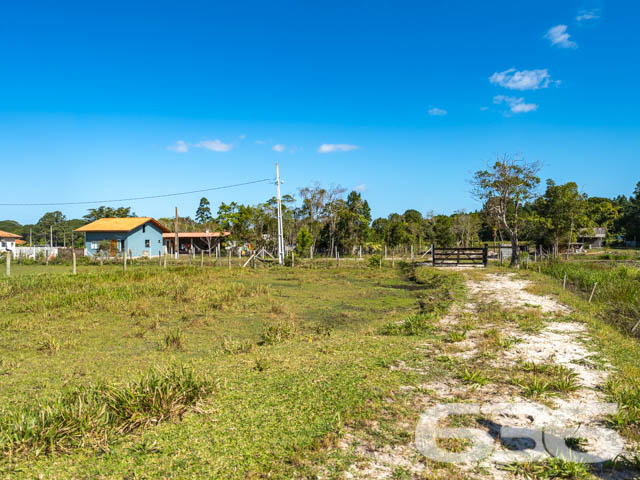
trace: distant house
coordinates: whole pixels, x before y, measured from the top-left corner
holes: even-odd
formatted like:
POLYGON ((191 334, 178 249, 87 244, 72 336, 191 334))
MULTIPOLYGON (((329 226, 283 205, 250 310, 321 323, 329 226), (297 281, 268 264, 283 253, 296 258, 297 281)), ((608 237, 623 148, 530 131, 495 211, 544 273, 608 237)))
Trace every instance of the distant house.
POLYGON ((152 217, 131 217, 127 218, 102 218, 74 230, 86 234, 86 251, 88 256, 96 256, 101 245, 109 245, 105 253, 110 256, 119 256, 125 251, 133 257, 151 257, 160 255, 163 251, 162 234, 170 231, 152 217))
POLYGON ((14 254, 17 242, 21 240, 21 236, 0 230, 0 252, 5 252, 10 251, 14 254))
POLYGON ((597 227, 595 228, 584 228, 579 231, 578 238, 578 243, 582 243, 583 247, 590 248, 600 248, 604 246, 604 241, 606 238, 607 233, 606 228, 602 227, 597 227))
MULTIPOLYGON (((230 235, 230 232, 179 232, 179 253, 189 253, 193 251, 197 253, 214 251, 224 238, 230 235)), ((175 253, 175 233, 163 233, 164 245, 168 253, 175 253)))

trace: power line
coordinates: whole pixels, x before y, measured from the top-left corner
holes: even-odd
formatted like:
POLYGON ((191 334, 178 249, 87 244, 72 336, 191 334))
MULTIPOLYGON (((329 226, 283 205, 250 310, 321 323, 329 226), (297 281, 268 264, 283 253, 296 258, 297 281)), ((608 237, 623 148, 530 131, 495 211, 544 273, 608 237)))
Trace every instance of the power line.
POLYGON ((89 201, 71 202, 30 203, 0 203, 0 206, 52 206, 75 205, 100 204, 132 201, 152 199, 179 196, 225 189, 266 182, 273 182, 272 178, 258 180, 222 186, 184 192, 157 195, 141 197, 89 201))

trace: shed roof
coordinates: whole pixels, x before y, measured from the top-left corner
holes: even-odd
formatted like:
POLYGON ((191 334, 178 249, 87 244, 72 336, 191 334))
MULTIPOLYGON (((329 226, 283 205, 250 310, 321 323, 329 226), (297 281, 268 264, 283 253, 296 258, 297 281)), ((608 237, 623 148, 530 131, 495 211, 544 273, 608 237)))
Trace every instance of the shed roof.
MULTIPOLYGON (((225 237, 230 235, 230 232, 179 232, 178 235, 180 239, 187 238, 212 238, 225 237)), ((171 232, 172 233, 163 233, 163 239, 175 239, 175 233, 171 232)))
POLYGON ((75 230, 77 232, 129 232, 149 222, 153 224, 163 232, 168 232, 169 230, 157 221, 151 217, 127 217, 125 218, 102 218, 81 227, 75 230))
POLYGON ((5 238, 14 238, 18 239, 22 236, 0 230, 0 237, 5 238))

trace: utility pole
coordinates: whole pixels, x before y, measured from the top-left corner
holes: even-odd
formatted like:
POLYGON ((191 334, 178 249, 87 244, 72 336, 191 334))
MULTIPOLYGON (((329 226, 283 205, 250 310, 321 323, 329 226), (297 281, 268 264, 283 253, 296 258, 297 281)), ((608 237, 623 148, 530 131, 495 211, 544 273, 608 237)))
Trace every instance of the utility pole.
POLYGON ((178 260, 179 258, 179 242, 178 221, 178 207, 175 207, 175 221, 174 226, 175 234, 174 247, 175 259, 178 260))
POLYGON ((279 166, 276 162, 276 174, 277 196, 277 204, 278 226, 278 261, 280 265, 284 265, 284 254, 282 216, 281 199, 280 187, 279 166))

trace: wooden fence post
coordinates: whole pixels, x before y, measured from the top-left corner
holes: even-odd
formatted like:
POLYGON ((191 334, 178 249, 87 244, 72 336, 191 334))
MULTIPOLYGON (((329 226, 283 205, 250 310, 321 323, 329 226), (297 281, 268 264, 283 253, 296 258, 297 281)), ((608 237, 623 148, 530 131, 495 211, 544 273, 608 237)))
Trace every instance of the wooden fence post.
POLYGON ((127 255, 126 250, 123 249, 122 251, 123 257, 123 271, 126 272, 127 268, 127 255))
POLYGON ((591 303, 593 296, 597 286, 598 282, 595 282, 595 283, 591 292, 588 303, 591 303))
POLYGON ((11 251, 7 251, 6 262, 6 276, 9 277, 11 276, 11 251))
POLYGON ((295 265, 295 255, 293 251, 291 252, 292 266, 293 268, 295 265))
POLYGON ((392 248, 392 267, 395 267, 395 248, 392 248))
POLYGON ((489 244, 485 243, 483 249, 483 266, 486 268, 488 264, 488 245, 489 244))
POLYGON ((199 266, 203 267, 204 265, 204 252, 205 251, 201 250, 201 265, 199 266))
POLYGON ((163 256, 163 268, 167 269, 167 254, 166 252, 163 256))
POLYGON ((566 285, 567 275, 565 271, 563 281, 563 289, 566 289, 566 285))
POLYGON ((72 245, 72 271, 73 275, 76 275, 77 271, 76 261, 76 257, 75 248, 73 248, 73 243, 72 245))

